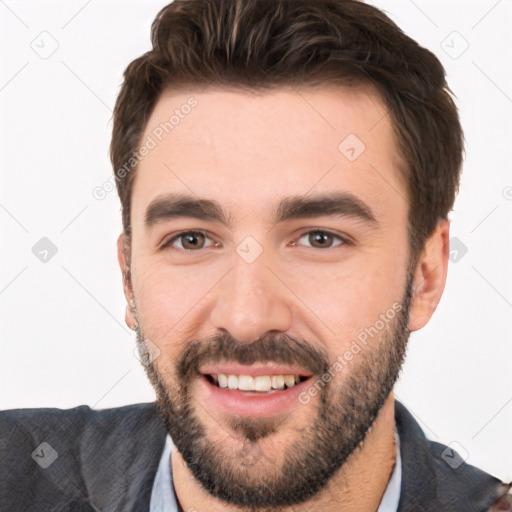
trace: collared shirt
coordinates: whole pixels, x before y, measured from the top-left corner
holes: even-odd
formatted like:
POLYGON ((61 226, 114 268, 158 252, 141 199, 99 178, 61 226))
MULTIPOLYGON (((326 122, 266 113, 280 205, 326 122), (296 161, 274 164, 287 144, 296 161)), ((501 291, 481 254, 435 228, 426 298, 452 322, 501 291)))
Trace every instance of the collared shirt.
MULTIPOLYGON (((153 485, 150 504, 150 512, 178 512, 178 508, 173 485, 170 457, 173 446, 171 438, 167 435, 165 444, 153 485)), ((399 503, 402 472, 401 464, 400 445, 400 439, 395 427, 396 460, 394 468, 377 512, 396 512, 399 503)))

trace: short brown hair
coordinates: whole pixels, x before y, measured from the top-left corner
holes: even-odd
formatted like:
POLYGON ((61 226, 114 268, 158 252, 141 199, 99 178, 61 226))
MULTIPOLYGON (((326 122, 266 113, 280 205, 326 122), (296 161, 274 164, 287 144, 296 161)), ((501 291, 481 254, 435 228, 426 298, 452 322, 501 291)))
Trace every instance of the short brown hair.
POLYGON ((409 203, 409 233, 411 255, 417 254, 439 221, 447 217, 453 205, 458 188, 463 154, 463 135, 456 108, 446 82, 444 68, 434 54, 418 45, 377 8, 356 0, 176 0, 160 11, 153 23, 151 36, 153 49, 130 63, 124 74, 124 80, 114 108, 111 157, 122 207, 123 230, 127 235, 131 235, 130 206, 136 163, 132 163, 132 172, 126 172, 126 164, 140 145, 146 124, 161 93, 167 88, 184 84, 237 86, 263 90, 286 85, 368 84, 376 89, 387 106, 403 163, 409 203))

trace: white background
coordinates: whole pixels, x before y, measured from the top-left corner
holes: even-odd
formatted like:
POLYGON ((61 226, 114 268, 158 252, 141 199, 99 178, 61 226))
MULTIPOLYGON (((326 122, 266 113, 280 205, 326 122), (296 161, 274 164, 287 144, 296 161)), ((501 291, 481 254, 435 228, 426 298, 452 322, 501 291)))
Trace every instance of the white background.
MULTIPOLYGON (((149 48, 150 23, 164 2, 146 1, 85 1, 37 2, 5 0, 0 2, 1 102, 1 136, 0 247, 1 407, 71 407, 82 404, 103 408, 154 400, 153 392, 134 353, 134 335, 124 324, 124 301, 114 245, 121 228, 118 199, 114 191, 100 202, 91 193, 112 175, 108 156, 111 111, 125 66, 149 48), (48 237, 59 250, 46 264, 37 259, 31 249, 43 237, 48 237), (47 53, 59 44, 55 52, 43 60, 34 49, 47 53)), ((512 0, 491 1, 375 1, 408 33, 438 55, 447 70, 449 83, 457 98, 468 145, 461 190, 452 215, 452 234, 468 248, 466 253, 450 266, 445 294, 429 326, 411 336, 408 358, 395 394, 415 415, 429 437, 447 444, 452 442, 468 461, 503 479, 512 479, 511 282, 511 114, 512 110, 510 36, 512 0)))

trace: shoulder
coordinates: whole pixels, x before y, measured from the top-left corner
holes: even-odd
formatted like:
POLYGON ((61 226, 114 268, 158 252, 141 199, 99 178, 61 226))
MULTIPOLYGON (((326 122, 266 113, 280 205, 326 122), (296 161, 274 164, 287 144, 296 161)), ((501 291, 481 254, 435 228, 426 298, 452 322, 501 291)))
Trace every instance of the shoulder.
POLYGON ((400 439, 400 449, 402 460, 402 482, 399 512, 411 511, 420 509, 426 511, 449 510, 455 512, 479 512, 501 510, 512 510, 511 506, 506 496, 511 484, 506 484, 478 468, 466 463, 461 455, 450 447, 427 439, 421 428, 408 410, 400 403, 396 401, 395 410, 396 421, 400 439), (508 508, 491 508, 499 505, 504 506, 508 503, 508 508))
POLYGON ((144 403, 109 409, 96 410, 84 405, 69 409, 45 408, 23 409, 16 409, 0 411, 0 433, 1 438, 0 449, 3 453, 10 453, 21 450, 28 446, 36 446, 40 443, 53 441, 58 445, 69 450, 71 446, 83 443, 84 439, 92 440, 97 445, 112 441, 113 436, 136 434, 143 428, 160 428, 162 421, 158 413, 155 403, 144 403))
POLYGON ((58 424, 62 422, 69 423, 74 423, 84 425, 88 423, 93 424, 107 423, 120 418, 127 419, 138 417, 150 417, 158 414, 155 402, 128 405, 121 407, 105 409, 92 409, 88 406, 84 405, 69 409, 49 408, 28 408, 12 409, 0 411, 0 420, 4 425, 9 424, 26 425, 27 428, 44 429, 45 425, 49 425, 58 424))
POLYGON ((3 481, 0 490, 0 508, 8 503, 15 510, 13 503, 29 504, 32 494, 47 504, 72 500, 79 511, 79 500, 94 497, 97 504, 108 499, 109 503, 120 504, 121 496, 115 495, 115 488, 133 484, 135 494, 142 490, 135 487, 146 486, 156 468, 165 440, 165 428, 155 403, 144 403, 109 409, 96 410, 84 405, 70 409, 43 408, 37 409, 13 409, 0 412, 0 463, 3 481))
MULTIPOLYGON (((0 421, 2 442, 0 448, 7 451, 15 449, 17 444, 8 441, 29 442, 38 441, 46 437, 57 438, 60 442, 77 443, 82 435, 96 436, 103 434, 108 436, 112 433, 117 433, 121 431, 136 431, 141 428, 141 424, 158 426, 161 422, 155 403, 144 403, 115 408, 96 410, 84 405, 69 409, 48 408, 20 409, 15 409, 0 411, 0 421)), ((96 438, 100 441, 101 437, 96 438)))
POLYGON ((466 503, 464 510, 484 511, 491 512, 497 510, 512 511, 512 502, 506 496, 511 487, 497 478, 474 466, 465 462, 463 457, 454 449, 441 443, 427 440, 430 450, 431 462, 436 474, 436 482, 438 495, 446 499, 448 503, 466 503), (506 506, 506 508, 495 508, 499 507, 506 506))

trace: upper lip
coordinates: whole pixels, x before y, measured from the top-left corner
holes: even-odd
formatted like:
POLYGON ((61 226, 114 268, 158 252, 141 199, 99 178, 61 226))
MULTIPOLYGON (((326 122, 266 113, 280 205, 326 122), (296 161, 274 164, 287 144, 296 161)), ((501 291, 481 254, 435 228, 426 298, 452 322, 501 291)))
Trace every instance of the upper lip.
POLYGON ((203 365, 198 372, 204 375, 216 375, 220 374, 231 375, 248 375, 253 377, 260 376, 285 375, 297 375, 305 377, 309 377, 313 374, 302 367, 293 365, 292 366, 275 363, 256 363, 249 365, 242 365, 238 363, 221 362, 219 363, 203 365))

